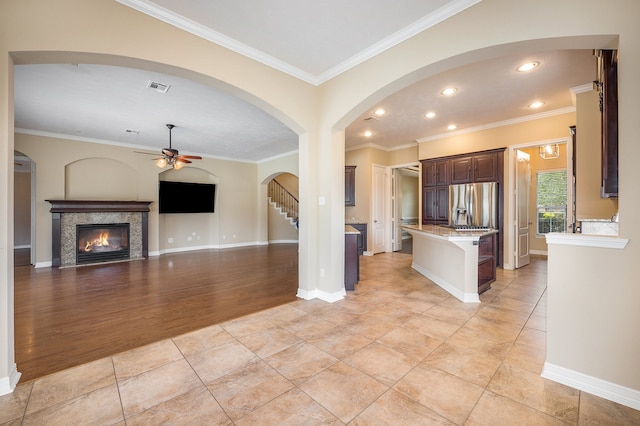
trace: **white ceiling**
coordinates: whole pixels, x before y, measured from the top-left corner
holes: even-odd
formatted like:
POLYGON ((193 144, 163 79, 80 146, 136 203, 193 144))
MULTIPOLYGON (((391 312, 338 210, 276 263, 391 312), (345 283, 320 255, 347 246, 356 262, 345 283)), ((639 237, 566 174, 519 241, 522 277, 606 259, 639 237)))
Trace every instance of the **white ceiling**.
MULTIPOLYGON (((183 153, 256 162, 297 150, 297 135, 272 116, 227 92, 182 78, 129 68, 86 64, 54 64, 50 65, 17 65, 15 72, 15 125, 18 132, 52 135, 88 141, 123 145, 154 152, 168 145, 167 123, 175 124, 172 145, 183 153), (171 85, 165 95, 147 87, 149 80, 171 85), (127 129, 138 130, 139 134, 126 133, 127 129)), ((155 0, 116 0, 126 5, 314 84, 318 84, 481 0, 364 0, 309 2, 287 0, 155 0)), ((456 123, 460 132, 533 114, 526 106, 535 99, 546 103, 538 112, 550 113, 572 107, 570 88, 590 83, 595 77, 595 60, 590 51, 529 52, 473 64, 431 77, 384 99, 346 128, 346 149, 369 143, 389 150, 445 134, 447 124, 456 123), (515 73, 515 67, 525 60, 538 60, 542 64, 530 74, 515 73), (460 92, 449 99, 438 94, 447 85, 455 85, 460 92), (378 106, 385 108, 388 113, 378 119, 366 120, 378 106), (423 114, 431 109, 437 113, 436 119, 426 120, 423 114), (375 132, 369 139, 361 135, 366 129, 375 132)))

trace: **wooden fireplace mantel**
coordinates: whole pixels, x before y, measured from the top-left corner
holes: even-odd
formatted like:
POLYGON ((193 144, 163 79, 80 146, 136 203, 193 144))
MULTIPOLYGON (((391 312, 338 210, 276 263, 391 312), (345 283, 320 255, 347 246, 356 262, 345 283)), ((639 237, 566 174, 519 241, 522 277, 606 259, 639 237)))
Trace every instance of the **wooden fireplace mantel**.
POLYGON ((150 211, 149 206, 153 201, 122 201, 100 200, 44 200, 51 204, 52 222, 52 266, 61 266, 61 215, 68 213, 98 213, 105 212, 110 213, 114 212, 137 213, 141 213, 142 229, 142 255, 145 259, 148 255, 148 215, 150 211))
POLYGON ((150 212, 149 206, 153 201, 120 201, 98 200, 44 200, 51 204, 51 213, 91 212, 150 212))

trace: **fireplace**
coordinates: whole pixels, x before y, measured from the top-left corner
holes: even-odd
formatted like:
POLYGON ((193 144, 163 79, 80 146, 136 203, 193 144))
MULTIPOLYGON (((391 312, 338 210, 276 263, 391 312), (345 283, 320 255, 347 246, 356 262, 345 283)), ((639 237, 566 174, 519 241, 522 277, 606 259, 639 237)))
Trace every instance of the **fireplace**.
POLYGON ((52 223, 52 266, 69 267, 114 261, 142 259, 148 257, 148 217, 150 201, 45 200, 51 203, 52 223))
POLYGON ((80 224, 76 225, 76 243, 77 250, 76 257, 76 264, 81 264, 105 262, 126 259, 130 257, 129 241, 130 227, 129 223, 118 223, 114 224, 80 224))

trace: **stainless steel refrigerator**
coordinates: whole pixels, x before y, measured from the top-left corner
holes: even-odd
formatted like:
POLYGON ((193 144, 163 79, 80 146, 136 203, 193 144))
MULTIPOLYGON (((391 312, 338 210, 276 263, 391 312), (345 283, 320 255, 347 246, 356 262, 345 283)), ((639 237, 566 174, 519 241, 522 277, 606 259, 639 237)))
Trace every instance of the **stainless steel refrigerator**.
POLYGON ((478 227, 494 229, 498 229, 498 195, 497 182, 491 182, 487 183, 476 183, 452 185, 449 186, 449 225, 456 227, 461 226, 478 227))

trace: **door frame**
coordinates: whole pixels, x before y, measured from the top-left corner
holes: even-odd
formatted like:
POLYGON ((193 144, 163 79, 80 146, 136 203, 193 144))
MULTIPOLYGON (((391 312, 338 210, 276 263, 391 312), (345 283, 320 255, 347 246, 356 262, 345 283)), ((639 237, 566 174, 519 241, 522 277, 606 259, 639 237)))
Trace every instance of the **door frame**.
POLYGON ((518 149, 531 148, 549 144, 565 144, 567 156, 566 162, 567 178, 567 232, 575 222, 575 218, 571 213, 571 201, 574 197, 571 177, 573 174, 573 155, 572 138, 569 128, 567 128, 567 137, 539 141, 535 141, 509 146, 508 165, 508 174, 509 180, 508 184, 509 204, 506 211, 505 224, 505 229, 509 229, 508 238, 508 248, 505 249, 504 262, 504 269, 514 269, 515 263, 517 231, 515 228, 517 226, 515 209, 517 208, 515 201, 516 185, 516 177, 517 157, 516 152, 518 149))

